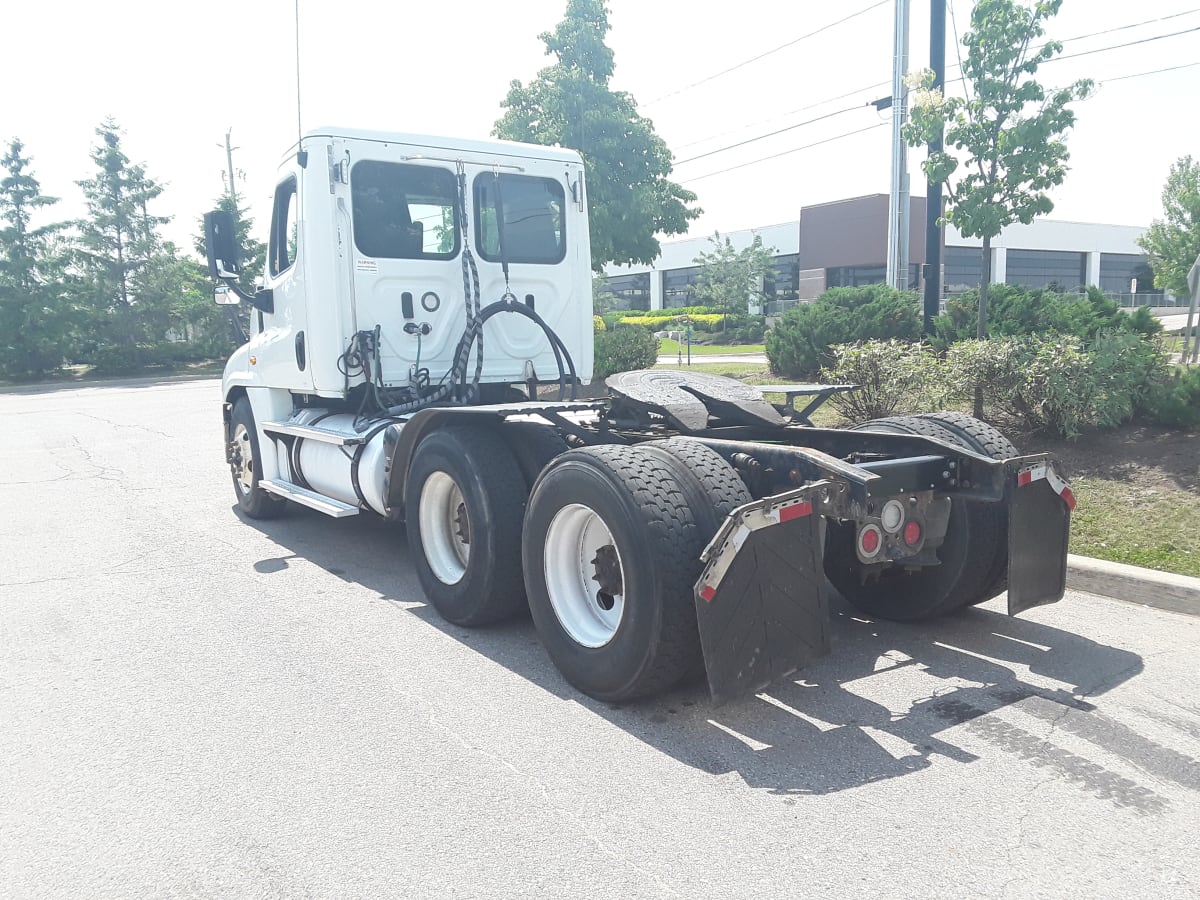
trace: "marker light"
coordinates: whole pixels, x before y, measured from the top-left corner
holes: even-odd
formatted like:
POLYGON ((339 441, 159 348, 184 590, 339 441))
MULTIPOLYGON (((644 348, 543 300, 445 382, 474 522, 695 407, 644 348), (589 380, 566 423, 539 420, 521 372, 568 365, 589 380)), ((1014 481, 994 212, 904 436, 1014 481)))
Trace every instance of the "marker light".
POLYGON ((878 554, 882 546, 882 534, 878 526, 873 524, 866 524, 859 533, 858 540, 859 551, 865 557, 872 557, 878 554))
POLYGON ((904 506, 899 500, 893 499, 886 502, 881 511, 880 517, 884 531, 890 534, 894 534, 899 531, 904 521, 904 506))
POLYGON ((920 524, 916 521, 911 521, 904 527, 903 537, 905 542, 910 546, 915 546, 922 540, 922 529, 920 524))

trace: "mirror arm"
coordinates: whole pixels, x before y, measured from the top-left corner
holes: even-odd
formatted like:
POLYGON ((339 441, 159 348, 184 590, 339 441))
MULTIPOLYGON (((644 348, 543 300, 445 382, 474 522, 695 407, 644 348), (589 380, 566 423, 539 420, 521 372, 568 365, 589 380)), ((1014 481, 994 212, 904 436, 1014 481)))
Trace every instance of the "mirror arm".
POLYGON ((274 313, 273 292, 270 288, 260 288, 253 294, 247 293, 237 284, 233 276, 219 278, 221 282, 240 299, 251 304, 254 308, 266 313, 274 313))

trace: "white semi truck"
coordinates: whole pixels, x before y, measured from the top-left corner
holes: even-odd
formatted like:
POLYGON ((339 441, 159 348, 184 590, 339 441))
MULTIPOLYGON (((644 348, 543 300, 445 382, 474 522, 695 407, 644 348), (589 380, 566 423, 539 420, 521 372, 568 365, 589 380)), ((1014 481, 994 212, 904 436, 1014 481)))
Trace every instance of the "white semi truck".
POLYGON ((603 400, 574 399, 593 374, 593 329, 587 200, 582 159, 568 149, 323 127, 305 134, 283 158, 276 181, 263 286, 250 296, 236 286, 240 257, 231 216, 206 215, 206 244, 218 302, 252 304, 252 335, 229 359, 222 381, 226 454, 241 513, 254 519, 276 516, 294 502, 335 518, 367 513, 405 522, 417 574, 429 602, 448 622, 475 627, 529 611, 546 651, 569 682, 593 697, 615 702, 655 693, 703 673, 717 702, 757 690, 829 651, 828 584, 869 615, 911 622, 943 615, 1007 592, 1011 614, 1062 597, 1072 496, 1048 454, 1024 456, 987 424, 953 412, 887 419, 849 430, 820 429, 741 382, 665 369, 610 376, 603 400))

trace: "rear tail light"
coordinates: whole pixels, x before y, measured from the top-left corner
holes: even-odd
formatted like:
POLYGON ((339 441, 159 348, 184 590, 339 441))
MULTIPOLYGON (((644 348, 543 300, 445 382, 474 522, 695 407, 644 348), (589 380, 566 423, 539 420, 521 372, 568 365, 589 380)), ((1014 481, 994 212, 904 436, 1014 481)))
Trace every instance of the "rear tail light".
POLYGON ((923 536, 923 531, 919 522, 912 520, 904 527, 903 536, 905 543, 912 548, 919 544, 923 536))
POLYGON ((883 536, 880 527, 872 523, 863 526, 859 532, 857 541, 859 553, 865 558, 871 558, 878 555, 883 545, 883 536))

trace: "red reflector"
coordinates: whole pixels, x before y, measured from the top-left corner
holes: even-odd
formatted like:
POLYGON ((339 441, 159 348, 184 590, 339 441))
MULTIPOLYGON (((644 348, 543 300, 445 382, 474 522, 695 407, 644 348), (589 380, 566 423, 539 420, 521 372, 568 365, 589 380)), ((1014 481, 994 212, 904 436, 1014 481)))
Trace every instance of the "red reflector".
POLYGON ((905 526, 903 534, 905 542, 910 546, 914 546, 919 543, 922 537, 922 530, 920 524, 915 521, 911 521, 905 526))
POLYGON ((700 592, 700 597, 707 602, 711 602, 716 593, 715 588, 710 585, 705 585, 700 592))
POLYGON ((878 550, 880 542, 880 535, 877 529, 873 528, 867 528, 862 533, 860 539, 861 548, 866 555, 872 555, 878 550))
POLYGON ((1018 486, 1024 486, 1028 484, 1032 481, 1032 472, 1028 470, 1022 471, 1018 474, 1018 486))
POLYGON ((1076 507, 1076 499, 1070 488, 1064 488, 1061 494, 1062 498, 1066 503, 1070 510, 1074 511, 1076 507))
POLYGON ((779 513, 780 521, 785 522, 794 519, 810 515, 812 512, 812 503, 806 501, 801 503, 791 505, 780 508, 779 513))

